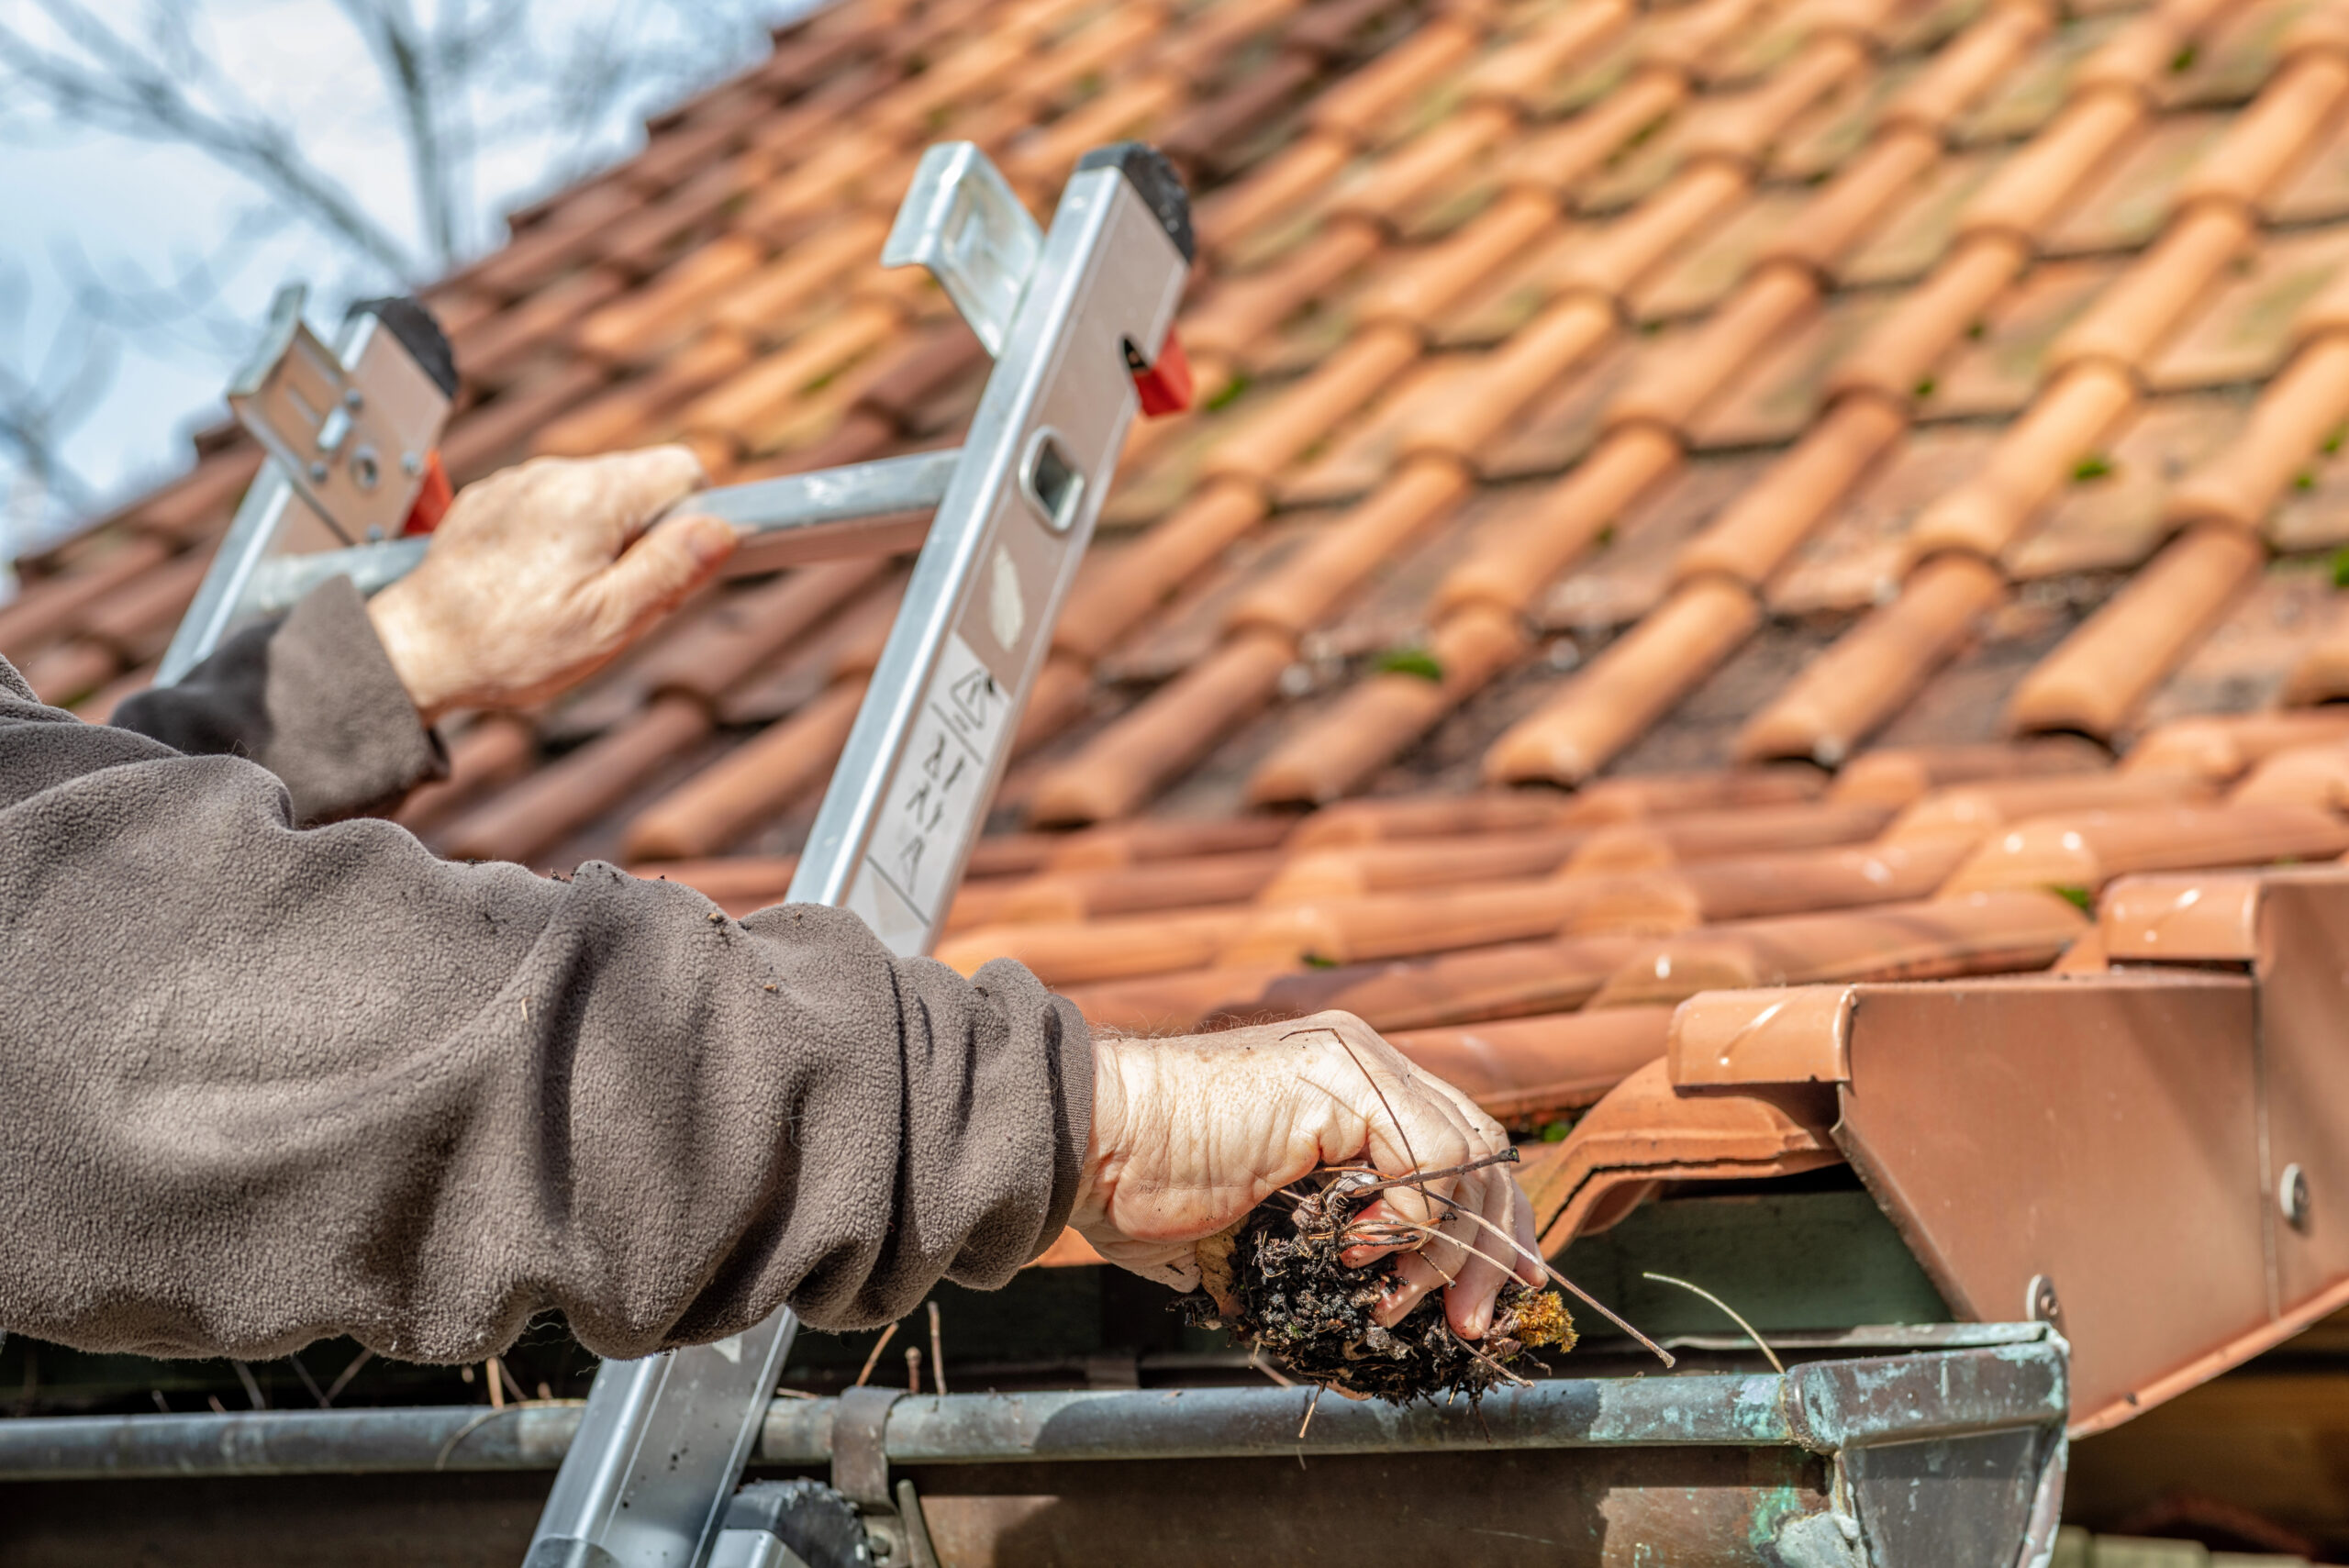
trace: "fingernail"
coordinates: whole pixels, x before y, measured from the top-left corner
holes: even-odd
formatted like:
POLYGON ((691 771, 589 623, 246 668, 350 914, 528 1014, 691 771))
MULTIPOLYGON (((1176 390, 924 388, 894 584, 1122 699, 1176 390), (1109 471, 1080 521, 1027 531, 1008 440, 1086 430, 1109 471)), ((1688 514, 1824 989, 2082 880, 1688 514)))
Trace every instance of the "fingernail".
POLYGON ((700 518, 690 531, 687 541, 688 547, 697 564, 706 569, 720 564, 733 553, 739 539, 732 526, 718 518, 700 518))

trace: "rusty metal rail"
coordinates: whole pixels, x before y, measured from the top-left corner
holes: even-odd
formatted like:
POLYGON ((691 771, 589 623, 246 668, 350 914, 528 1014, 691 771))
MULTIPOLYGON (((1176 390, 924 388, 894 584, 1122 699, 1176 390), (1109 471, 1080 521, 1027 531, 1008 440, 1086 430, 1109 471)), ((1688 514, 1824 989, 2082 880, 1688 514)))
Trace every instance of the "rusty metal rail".
MULTIPOLYGON (((1769 1563, 1778 1568, 2043 1568, 2051 1547, 2066 1451, 2067 1345, 2044 1324, 1951 1326, 1787 1338, 1788 1372, 1552 1379, 1448 1409, 1323 1401, 1301 1437, 1308 1392, 1263 1386, 917 1396, 859 1389, 850 1399, 776 1399, 763 1413, 753 1465, 829 1474, 836 1488, 892 1491, 926 1525, 934 1562, 1091 1562, 1104 1539, 1125 1541, 1130 1564, 1325 1560, 1365 1488, 1404 1488, 1416 1498, 1398 1540, 1436 1547, 1472 1515, 1489 1534, 1489 1562, 1633 1563, 1639 1540, 1682 1565, 1769 1563), (1215 1509, 1146 1522, 1169 1491, 1217 1497, 1215 1509)), ((0 1420, 0 1482, 33 1483, 17 1496, 64 1500, 82 1488, 177 1480, 207 1485, 446 1488, 466 1473, 526 1492, 562 1462, 581 1425, 579 1406, 540 1406, 0 1420)), ((451 1540, 452 1561, 495 1560, 502 1541, 451 1540)))
MULTIPOLYGON (((973 1395, 901 1398, 887 1416, 885 1448, 892 1463, 920 1465, 1326 1456, 1374 1452, 1683 1445, 1796 1447, 1817 1454, 2059 1423, 2065 1412, 2062 1351, 2033 1324, 2009 1343, 1954 1351, 1808 1362, 1787 1373, 1549 1380, 1487 1396, 1478 1410, 1325 1400, 1304 1440, 1297 1436, 1310 1392, 1264 1387, 973 1395)), ((319 1411, 0 1420, 0 1481, 549 1469, 560 1462, 579 1426, 580 1407, 570 1405, 319 1411)), ((757 1462, 773 1466, 827 1466, 838 1399, 776 1399, 764 1419, 757 1462)))

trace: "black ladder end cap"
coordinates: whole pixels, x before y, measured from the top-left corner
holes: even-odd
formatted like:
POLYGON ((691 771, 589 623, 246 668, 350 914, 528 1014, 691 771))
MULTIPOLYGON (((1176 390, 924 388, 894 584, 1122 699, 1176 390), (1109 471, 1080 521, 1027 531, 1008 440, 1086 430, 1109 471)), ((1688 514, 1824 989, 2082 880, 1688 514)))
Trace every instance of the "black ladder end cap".
POLYGON ((453 346, 435 317, 422 302, 411 296, 389 296, 358 301, 350 307, 349 316, 373 315, 393 333, 442 393, 453 401, 459 387, 453 346))
POLYGON ((1086 152, 1078 162, 1078 172, 1097 168, 1114 168, 1119 171, 1157 217, 1164 231, 1188 264, 1196 261, 1197 251, 1187 192, 1180 174, 1163 154, 1146 143, 1130 140, 1109 144, 1086 152))

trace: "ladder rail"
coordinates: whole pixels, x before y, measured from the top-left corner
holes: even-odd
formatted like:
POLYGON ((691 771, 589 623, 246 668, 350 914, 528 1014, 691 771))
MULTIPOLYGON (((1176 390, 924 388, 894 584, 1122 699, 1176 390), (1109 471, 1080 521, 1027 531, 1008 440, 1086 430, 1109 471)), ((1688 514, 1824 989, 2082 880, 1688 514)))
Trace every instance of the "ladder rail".
MULTIPOLYGON (((1089 155, 1071 180, 1003 333, 1001 350, 789 890, 789 901, 842 906, 858 913, 897 954, 929 951, 1008 760, 1012 738, 1140 402, 1130 367, 1166 344, 1189 267, 1186 210, 1170 216, 1163 163, 1131 173, 1119 161, 1156 156, 1130 147, 1089 155)), ((525 1568, 700 1568, 708 1559, 796 1329, 785 1310, 740 1337, 599 1369, 576 1443, 563 1461, 525 1568)), ((1001 183, 977 152, 932 149, 924 174, 1001 183)), ((952 211, 918 176, 907 210, 952 211)))

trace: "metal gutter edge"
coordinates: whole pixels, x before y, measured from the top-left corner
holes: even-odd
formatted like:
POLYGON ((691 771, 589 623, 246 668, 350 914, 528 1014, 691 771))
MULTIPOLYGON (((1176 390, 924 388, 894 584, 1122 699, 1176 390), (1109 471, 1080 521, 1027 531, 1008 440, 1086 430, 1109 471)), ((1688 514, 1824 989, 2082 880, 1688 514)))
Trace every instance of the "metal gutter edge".
MULTIPOLYGON (((905 1397, 889 1413, 886 1457, 904 1464, 1274 1457, 1456 1450, 1717 1446, 1798 1446, 1818 1452, 2062 1422, 2065 1362, 2061 1342, 2044 1340, 1799 1365, 1787 1373, 1553 1380, 1486 1396, 1479 1409, 1323 1400, 1304 1442, 1297 1437, 1309 1391, 1255 1387, 905 1397)), ((493 1411, 475 1407, 214 1415, 24 1418, 0 1421, 0 1481, 554 1469, 579 1429, 580 1406, 532 1406, 493 1411)), ((759 1462, 806 1467, 829 1464, 836 1399, 774 1401, 763 1421, 759 1462)))

